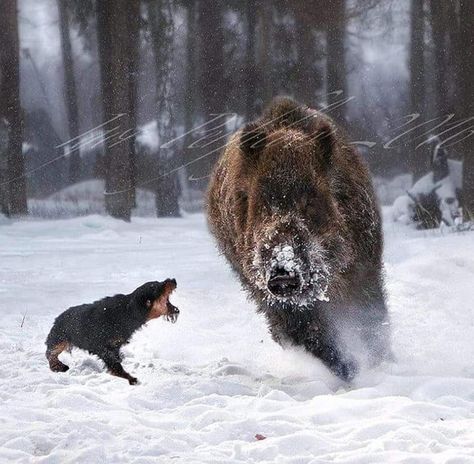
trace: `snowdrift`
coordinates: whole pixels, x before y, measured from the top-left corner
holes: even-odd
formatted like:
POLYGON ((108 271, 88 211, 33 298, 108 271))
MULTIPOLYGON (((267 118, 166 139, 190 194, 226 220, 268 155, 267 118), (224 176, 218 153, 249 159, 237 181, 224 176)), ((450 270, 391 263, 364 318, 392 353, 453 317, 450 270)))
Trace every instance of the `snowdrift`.
POLYGON ((271 340, 264 322, 246 299, 230 270, 218 255, 206 230, 204 216, 194 215, 179 219, 134 218, 130 224, 97 215, 65 220, 12 222, 0 226, 1 257, 0 280, 0 394, 2 405, 0 425, 0 461, 24 463, 42 462, 75 463, 304 463, 474 463, 474 318, 471 287, 474 274, 474 232, 415 231, 387 221, 385 257, 389 306, 393 323, 393 345, 396 361, 373 371, 365 371, 350 387, 335 379, 320 362, 300 350, 283 350, 271 340), (127 366, 143 381, 136 387, 104 373, 99 360, 77 350, 63 356, 72 369, 63 375, 50 372, 44 356, 44 340, 56 315, 71 305, 130 290, 146 280, 172 277, 179 281, 174 300, 182 315, 175 326, 158 319, 137 333, 125 350, 127 366))

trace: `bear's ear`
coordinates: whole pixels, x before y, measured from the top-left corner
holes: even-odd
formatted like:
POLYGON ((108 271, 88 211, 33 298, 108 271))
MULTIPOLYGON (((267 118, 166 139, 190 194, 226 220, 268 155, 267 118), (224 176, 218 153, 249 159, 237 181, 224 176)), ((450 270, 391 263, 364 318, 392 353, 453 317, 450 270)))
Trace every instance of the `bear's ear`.
POLYGON ((265 148, 266 142, 266 134, 263 128, 258 123, 254 122, 246 125, 242 130, 240 138, 240 148, 244 155, 250 157, 248 158, 253 158, 260 152, 265 148))
POLYGON ((315 113, 311 130, 311 140, 315 141, 319 149, 318 151, 320 159, 325 167, 330 167, 332 155, 335 147, 337 138, 336 135, 336 130, 335 126, 330 119, 317 113, 315 110, 311 110, 315 113))

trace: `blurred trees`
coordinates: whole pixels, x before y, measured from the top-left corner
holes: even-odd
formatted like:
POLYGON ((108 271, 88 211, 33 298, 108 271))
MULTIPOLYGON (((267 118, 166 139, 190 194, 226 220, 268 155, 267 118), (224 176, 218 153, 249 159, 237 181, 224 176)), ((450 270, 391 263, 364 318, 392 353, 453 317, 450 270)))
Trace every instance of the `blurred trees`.
MULTIPOLYGON (((155 98, 157 130, 160 146, 158 150, 158 168, 155 182, 156 208, 157 216, 180 216, 178 200, 179 195, 178 180, 177 176, 178 164, 181 160, 176 155, 175 146, 166 146, 165 142, 175 139, 176 133, 175 96, 176 86, 171 73, 171 56, 174 50, 173 44, 174 32, 174 12, 170 0, 155 0, 147 2, 147 14, 151 38, 151 45, 153 50, 156 87, 155 98)), ((186 178, 181 180, 186 183, 186 178)))
MULTIPOLYGON (((74 141, 69 146, 76 142, 79 135, 79 113, 72 50, 70 32, 70 24, 68 2, 67 0, 57 0, 59 16, 60 35, 62 56, 64 77, 64 90, 69 132, 69 139, 74 141)), ((81 163, 80 150, 72 150, 70 154, 69 165, 69 179, 70 183, 75 183, 81 178, 81 163)))
POLYGON ((330 113, 338 123, 344 123, 346 106, 336 104, 337 101, 347 97, 347 74, 345 54, 346 22, 346 0, 332 0, 328 6, 327 43, 326 56, 327 80, 328 104, 334 104, 334 110, 330 113))
POLYGON ((246 39, 245 74, 246 102, 245 115, 247 120, 252 120, 256 115, 257 76, 256 59, 256 37, 257 17, 254 10, 254 2, 251 0, 245 0, 245 25, 246 39))
MULTIPOLYGON (((79 136, 79 118, 85 127, 101 123, 104 137, 104 157, 97 156, 106 184, 106 203, 109 214, 128 220, 135 202, 136 183, 156 190, 161 214, 178 214, 177 195, 189 199, 205 189, 208 177, 232 126, 230 116, 236 114, 236 123, 255 118, 275 95, 287 94, 310 106, 331 105, 329 115, 360 139, 378 141, 389 132, 388 125, 396 104, 396 114, 420 113, 420 119, 411 125, 450 113, 466 118, 472 116, 472 0, 411 0, 395 11, 411 21, 395 26, 405 34, 407 75, 401 75, 393 100, 384 95, 386 88, 368 88, 356 112, 345 104, 349 90, 362 93, 351 80, 351 72, 359 66, 357 48, 370 20, 373 9, 379 9, 377 14, 391 16, 395 3, 387 0, 273 0, 58 0, 69 138, 79 136), (84 72, 79 73, 81 55, 74 62, 71 39, 79 36, 95 69, 91 84, 102 97, 94 99, 104 111, 78 111, 84 72), (159 145, 152 153, 137 153, 137 128, 155 118, 159 145), (380 100, 370 95, 377 92, 383 95, 380 100), (377 109, 369 105, 377 101, 377 109)), ((9 183, 9 195, 16 204, 12 210, 25 211, 24 184, 21 148, 21 112, 19 107, 17 74, 18 37, 13 0, 5 0, 0 20, 4 25, 1 29, 2 43, 13 44, 2 48, 2 103, 8 93, 9 103, 0 105, 1 116, 10 120, 9 170, 8 177, 18 180, 9 183)), ((418 178, 429 169, 430 155, 418 146, 420 133, 428 131, 427 126, 403 138, 407 145, 400 144, 388 155, 368 158, 381 174, 389 163, 401 172, 402 166, 418 178), (404 157, 405 164, 392 161, 399 155, 404 157)), ((472 198, 472 141, 468 120, 452 149, 465 157, 465 199, 472 198)), ((77 147, 71 156, 69 183, 78 180, 79 151, 77 147)), ((387 19, 386 29, 394 23, 387 19)))
POLYGON ((468 122, 463 131, 462 147, 463 157, 463 212, 466 220, 474 220, 474 126, 473 119, 469 120, 467 118, 474 118, 474 2, 471 0, 461 0, 459 12, 460 18, 459 45, 460 58, 459 75, 459 83, 461 95, 460 102, 460 107, 461 116, 466 119, 468 122))
MULTIPOLYGON (((422 124, 431 118, 439 123, 451 113, 455 119, 448 124, 444 124, 433 132, 442 134, 441 139, 451 156, 463 158, 463 207, 465 218, 472 217, 474 208, 474 125, 470 119, 474 116, 474 81, 473 76, 474 36, 474 3, 470 0, 451 0, 447 1, 429 0, 411 0, 410 13, 410 28, 409 67, 410 75, 410 113, 419 113, 421 117, 413 125, 422 124)), ((420 130, 412 135, 412 140, 408 147, 409 153, 409 168, 415 180, 425 174, 430 168, 431 157, 433 153, 426 152, 426 147, 421 144, 420 135, 428 130, 430 126, 421 126, 420 130)))
POLYGON ((7 156, 6 173, 0 181, 3 185, 3 197, 9 197, 2 201, 4 210, 13 215, 27 214, 26 183, 22 150, 23 139, 22 134, 23 130, 22 113, 20 102, 20 78, 18 21, 17 0, 2 0, 0 20, 0 120, 3 127, 3 139, 7 138, 6 147, 0 155, 7 156))
POLYGON ((132 125, 136 119, 134 115, 135 104, 132 100, 135 95, 133 82, 134 76, 130 72, 133 67, 132 62, 136 57, 132 40, 136 39, 133 29, 133 22, 138 20, 136 13, 133 17, 129 15, 130 10, 138 0, 97 0, 97 29, 100 64, 104 122, 113 121, 115 137, 105 137, 105 157, 104 161, 105 169, 106 195, 105 202, 107 212, 114 217, 129 220, 134 201, 133 165, 133 152, 129 141, 135 130, 132 125))
POLYGON ((141 11, 141 0, 128 0, 125 14, 127 18, 127 31, 128 35, 127 42, 127 47, 124 53, 128 54, 128 62, 126 75, 128 90, 128 98, 129 130, 127 136, 130 160, 130 180, 131 184, 130 199, 132 206, 136 207, 136 189, 137 167, 136 140, 136 133, 138 125, 138 97, 139 79, 140 45, 141 11))
POLYGON ((197 0, 188 0, 185 2, 186 14, 186 23, 187 29, 186 33, 185 46, 186 53, 185 56, 186 63, 183 105, 183 124, 184 136, 182 140, 180 153, 181 153, 180 159, 182 167, 179 171, 180 181, 180 187, 183 201, 189 203, 191 199, 187 165, 190 161, 190 147, 193 141, 192 129, 194 125, 194 120, 196 113, 196 101, 195 86, 197 69, 196 62, 197 57, 194 45, 195 41, 196 21, 196 8, 197 0))
MULTIPOLYGON (((419 113, 423 118, 425 115, 425 68, 424 51, 425 47, 424 40, 425 21, 424 10, 424 0, 411 0, 410 23, 409 73, 410 77, 409 87, 410 89, 410 113, 414 114, 419 113)), ((409 155, 408 163, 415 181, 428 171, 429 167, 429 160, 425 155, 424 150, 416 150, 417 142, 414 138, 407 147, 409 155)))
POLYGON ((257 68, 258 70, 258 79, 260 82, 258 99, 260 104, 259 110, 269 103, 274 93, 273 83, 273 52, 272 48, 273 40, 273 10, 272 5, 268 2, 264 0, 260 2, 253 2, 254 15, 256 7, 259 14, 260 30, 259 39, 260 39, 257 68))
POLYGON ((452 8, 453 2, 445 2, 437 0, 430 0, 429 7, 433 41, 433 55, 434 67, 436 71, 435 88, 435 106, 437 115, 443 115, 449 113, 448 94, 448 75, 449 57, 447 53, 449 48, 448 38, 449 28, 449 18, 448 9, 452 8))
MULTIPOLYGON (((197 176, 205 179, 210 173, 215 162, 219 155, 219 147, 223 145, 222 132, 222 127, 218 127, 225 121, 224 117, 218 119, 218 115, 225 115, 229 98, 229 88, 226 82, 229 70, 228 65, 225 61, 224 56, 225 39, 224 22, 225 2, 212 0, 199 0, 197 6, 197 35, 194 39, 199 42, 197 91, 200 98, 200 110, 204 122, 208 122, 215 118, 215 123, 210 123, 205 129, 207 141, 199 155, 207 155, 200 160, 196 170, 197 176)), ((200 182, 202 187, 208 182, 200 182)))

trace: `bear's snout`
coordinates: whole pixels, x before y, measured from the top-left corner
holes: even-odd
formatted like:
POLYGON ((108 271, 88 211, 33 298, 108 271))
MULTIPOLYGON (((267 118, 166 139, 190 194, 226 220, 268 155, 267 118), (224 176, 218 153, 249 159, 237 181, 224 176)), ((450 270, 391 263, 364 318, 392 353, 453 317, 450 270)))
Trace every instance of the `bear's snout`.
POLYGON ((287 297, 299 292, 301 288, 301 278, 300 274, 293 271, 288 271, 281 267, 276 267, 271 271, 270 276, 267 283, 268 290, 274 295, 280 297, 287 297))
POLYGON ((274 246, 272 253, 270 264, 270 269, 268 274, 267 287, 272 294, 278 297, 288 297, 300 292, 302 285, 301 266, 300 261, 295 255, 295 251, 292 245, 286 244, 274 246))
POLYGON ((260 262, 263 266, 265 276, 260 288, 264 289, 268 295, 270 301, 290 302, 302 306, 306 306, 313 300, 328 301, 327 294, 329 282, 329 273, 320 248, 316 246, 311 247, 298 245, 293 241, 283 240, 272 246, 264 246, 260 248, 260 262))

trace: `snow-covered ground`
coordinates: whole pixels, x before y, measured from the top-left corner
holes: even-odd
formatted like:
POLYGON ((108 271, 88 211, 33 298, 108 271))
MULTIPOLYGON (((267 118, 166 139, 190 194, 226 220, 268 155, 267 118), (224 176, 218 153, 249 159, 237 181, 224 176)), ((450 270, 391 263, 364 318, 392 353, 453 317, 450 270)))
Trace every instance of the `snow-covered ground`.
MULTIPOLYGON (((46 219, 54 219, 92 215, 106 215, 104 196, 105 186, 105 181, 98 179, 90 179, 67 187, 43 199, 28 199, 29 214, 34 217, 40 217, 46 219)), ((137 207, 133 212, 135 216, 153 216, 156 210, 155 203, 155 196, 153 192, 138 188, 136 192, 136 199, 137 207)))
MULTIPOLYGON (((65 188, 53 194, 46 198, 38 199, 28 199, 28 206, 30 216, 46 219, 58 219, 91 215, 106 215, 104 196, 105 186, 105 181, 98 179, 86 180, 65 188)), ((136 201, 137 207, 133 209, 132 216, 145 217, 155 216, 156 212, 155 195, 151 190, 146 190, 143 188, 137 188, 136 193, 136 201)), ((189 198, 186 202, 179 198, 181 208, 188 212, 195 212, 203 209, 203 196, 201 192, 191 188, 188 192, 189 198)))
POLYGON ((333 377, 319 362, 300 350, 282 350, 268 335, 263 318, 257 315, 225 263, 217 254, 201 214, 178 219, 135 218, 130 224, 99 216, 50 221, 33 220, 11 223, 5 220, 0 229, 0 462, 31 463, 275 463, 280 464, 333 463, 474 463, 474 233, 421 232, 386 226, 386 271, 396 362, 363 374, 349 387, 333 377), (172 300, 182 311, 175 325, 156 319, 137 334, 126 350, 125 368, 140 379, 141 385, 130 387, 127 382, 104 373, 101 362, 78 350, 62 356, 71 369, 66 373, 50 373, 44 355, 44 340, 56 315, 69 306, 119 292, 129 292, 145 281, 175 276, 179 284, 172 300), (257 433, 267 438, 256 440, 257 433))

